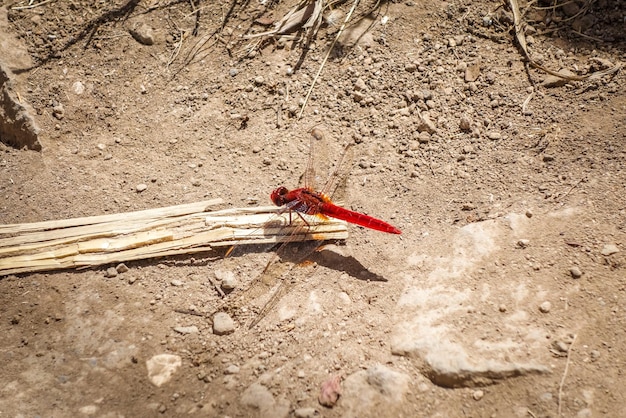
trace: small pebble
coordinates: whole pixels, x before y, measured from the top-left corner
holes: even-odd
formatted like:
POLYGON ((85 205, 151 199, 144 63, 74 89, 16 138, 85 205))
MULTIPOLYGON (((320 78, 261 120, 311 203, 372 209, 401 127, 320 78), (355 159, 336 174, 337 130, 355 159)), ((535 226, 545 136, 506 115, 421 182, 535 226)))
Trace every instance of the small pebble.
POLYGON ((480 390, 475 390, 472 395, 473 399, 477 401, 481 400, 484 396, 484 391, 480 390))
POLYGON ((149 26, 144 23, 136 28, 130 30, 131 36, 138 42, 145 45, 154 45, 154 38, 153 29, 149 26))
POLYGON ((132 277, 128 278, 128 283, 132 285, 137 279, 135 277, 132 277))
POLYGON ((526 210, 525 215, 528 218, 532 218, 533 214, 534 213, 530 210, 526 210))
POLYGON ((117 270, 113 267, 109 267, 105 272, 105 277, 108 278, 112 278, 117 276, 118 274, 117 270))
POLYGON ((569 269, 570 275, 571 273, 572 278, 577 279, 578 279, 582 276, 582 272, 578 267, 574 266, 569 269))
POLYGON ((503 313, 507 311, 507 309, 505 305, 504 304, 500 304, 499 307, 499 311, 503 313))
POLYGON ((77 82, 73 83, 72 88, 73 93, 77 95, 81 95, 84 92, 85 88, 84 84, 80 81, 75 81, 77 82))
POLYGON ((195 326, 178 326, 173 328, 174 330, 175 331, 183 335, 188 334, 198 333, 199 332, 198 328, 194 325, 195 326))
POLYGON ((460 121, 459 126, 462 131, 466 131, 466 132, 471 130, 471 119, 468 115, 464 114, 461 118, 460 121))
POLYGON ((182 281, 177 279, 174 279, 170 281, 170 283, 172 286, 179 287, 183 285, 183 283, 182 281))
POLYGON ((235 77, 238 73, 239 72, 236 68, 232 68, 229 70, 229 74, 231 77, 235 77))
POLYGON ((530 241, 527 239, 520 239, 519 241, 518 239, 517 246, 520 248, 525 248, 529 246, 530 241))
POLYGON ((499 140, 503 137, 502 136, 499 132, 497 132, 492 131, 487 133, 487 137, 491 140, 499 140))
POLYGON ((235 329, 235 325, 233 320, 227 313, 223 312, 219 312, 214 315, 213 320, 213 330, 214 334, 219 335, 226 335, 232 333, 235 329))
POLYGON ((600 352, 597 350, 592 350, 590 353, 591 360, 594 361, 598 360, 600 356, 600 352))
POLYGON ((309 407, 307 408, 299 408, 294 411, 294 416, 297 418, 312 418, 316 416, 317 416, 317 410, 314 408, 309 407))
POLYGON ((551 308, 551 304, 549 301, 545 301, 539 306, 539 310, 543 313, 547 313, 550 312, 551 308))
POLYGON ((606 244, 601 251, 601 254, 605 256, 609 256, 618 252, 619 252, 619 248, 616 245, 612 244, 606 244))
POLYGON ((220 285, 223 290, 228 292, 233 290, 237 288, 238 282, 233 272, 228 270, 215 270, 214 273, 216 279, 221 283, 220 285))
POLYGON ((136 186, 136 190, 139 194, 147 189, 147 185, 142 183, 136 186))
POLYGON ((238 366, 230 364, 225 370, 224 373, 228 375, 238 374, 240 372, 240 368, 238 366))
POLYGON ((64 109, 63 105, 60 103, 53 107, 53 116, 59 120, 62 120, 64 116, 64 109))
POLYGON ((553 348, 562 353, 567 353, 569 349, 569 348, 568 344, 562 341, 556 340, 552 343, 553 348))
POLYGON ((254 82, 256 85, 260 85, 264 84, 264 80, 265 81, 263 76, 257 76, 256 78, 255 76, 254 82))
POLYGON ((116 266, 116 271, 121 274, 126 272, 130 269, 123 263, 121 263, 116 266))

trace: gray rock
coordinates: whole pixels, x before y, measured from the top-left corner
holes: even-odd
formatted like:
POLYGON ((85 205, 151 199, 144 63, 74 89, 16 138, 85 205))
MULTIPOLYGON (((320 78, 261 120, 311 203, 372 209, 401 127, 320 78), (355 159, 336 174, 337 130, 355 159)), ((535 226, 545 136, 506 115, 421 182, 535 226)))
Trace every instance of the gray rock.
POLYGON ((26 48, 21 46, 21 43, 10 34, 3 31, 0 35, 0 57, 0 111, 0 141, 10 146, 18 148, 26 147, 39 152, 42 148, 38 138, 40 130, 33 116, 34 112, 31 107, 18 98, 18 90, 14 75, 9 69, 13 64, 17 67, 29 66, 29 64, 19 66, 17 57, 12 57, 13 54, 22 51, 24 56, 28 56, 26 48))
POLYGON ((226 335, 232 333, 235 329, 235 325, 233 320, 227 313, 223 312, 219 312, 214 315, 213 320, 213 330, 214 334, 219 335, 226 335))

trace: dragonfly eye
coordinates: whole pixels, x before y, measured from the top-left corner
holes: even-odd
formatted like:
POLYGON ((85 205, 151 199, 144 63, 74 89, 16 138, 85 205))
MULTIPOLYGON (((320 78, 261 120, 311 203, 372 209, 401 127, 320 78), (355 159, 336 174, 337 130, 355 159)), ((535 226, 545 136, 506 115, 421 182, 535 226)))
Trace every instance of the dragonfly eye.
POLYGON ((273 191, 271 194, 271 199, 274 204, 278 206, 283 206, 286 202, 284 196, 288 193, 288 189, 286 187, 282 186, 273 191))

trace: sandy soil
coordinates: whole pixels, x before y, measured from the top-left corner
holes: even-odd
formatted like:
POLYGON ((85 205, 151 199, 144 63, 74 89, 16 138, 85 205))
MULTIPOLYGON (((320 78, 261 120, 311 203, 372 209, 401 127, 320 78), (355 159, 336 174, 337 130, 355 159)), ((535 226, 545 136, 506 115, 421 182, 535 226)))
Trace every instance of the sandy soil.
MULTIPOLYGON (((422 1, 384 2, 377 11, 347 30, 329 57, 301 118, 296 115, 351 3, 340 5, 305 51, 296 41, 261 38, 242 40, 241 35, 268 29, 258 24, 278 20, 297 2, 288 0, 267 8, 258 2, 197 2, 199 18, 188 2, 142 1, 92 2, 77 0, 15 10, 27 2, 5 2, 8 33, 28 54, 10 62, 21 96, 34 110, 43 151, 36 152, 0 145, 0 223, 20 223, 124 212, 220 198, 224 208, 269 205, 269 193, 280 184, 295 188, 306 165, 310 130, 317 125, 334 146, 355 143, 346 207, 384 219, 403 231, 399 236, 351 226, 348 240, 311 256, 311 263, 290 268, 282 280, 289 290, 252 330, 247 326, 271 293, 253 298, 244 290, 259 277, 272 252, 239 251, 229 259, 210 253, 126 263, 129 270, 108 278, 107 266, 87 270, 11 275, 0 278, 0 360, 0 415, 17 417, 118 416, 530 417, 619 416, 626 405, 623 387, 626 358, 626 204, 626 83, 623 71, 593 80, 553 83, 544 72, 528 66, 513 40, 512 13, 500 2, 422 1), (226 311, 235 329, 218 336, 212 312, 226 311), (235 290, 222 297, 214 285, 224 279, 235 281, 235 290)), ((527 15, 530 52, 544 67, 584 75, 625 61, 624 1, 575 2, 552 10, 531 10, 527 15)), ((365 2, 358 6, 355 18, 373 5, 365 2)))

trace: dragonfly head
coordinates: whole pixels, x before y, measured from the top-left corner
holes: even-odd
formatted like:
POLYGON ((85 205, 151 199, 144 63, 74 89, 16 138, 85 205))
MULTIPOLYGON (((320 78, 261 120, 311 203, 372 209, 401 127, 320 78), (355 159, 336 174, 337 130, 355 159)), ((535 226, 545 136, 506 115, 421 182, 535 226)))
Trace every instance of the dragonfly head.
POLYGON ((274 204, 278 206, 282 206, 287 203, 288 203, 286 199, 285 200, 285 196, 288 192, 288 189, 286 187, 282 186, 274 190, 271 194, 271 199, 274 204))

